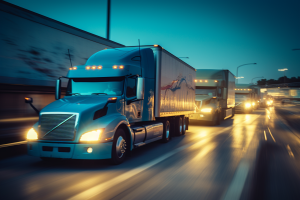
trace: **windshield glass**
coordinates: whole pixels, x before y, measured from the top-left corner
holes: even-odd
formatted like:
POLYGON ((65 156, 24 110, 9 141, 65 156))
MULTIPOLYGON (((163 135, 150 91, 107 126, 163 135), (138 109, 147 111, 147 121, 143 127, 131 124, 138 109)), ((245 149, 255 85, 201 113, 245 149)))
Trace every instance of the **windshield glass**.
POLYGON ((249 94, 235 94, 235 100, 238 101, 243 101, 247 100, 250 96, 249 94))
POLYGON ((66 95, 68 96, 77 95, 118 95, 118 96, 123 94, 124 84, 124 77, 105 77, 101 78, 71 78, 68 83, 67 91, 66 95))
POLYGON ((203 95, 216 96, 216 89, 196 89, 196 95, 203 95))

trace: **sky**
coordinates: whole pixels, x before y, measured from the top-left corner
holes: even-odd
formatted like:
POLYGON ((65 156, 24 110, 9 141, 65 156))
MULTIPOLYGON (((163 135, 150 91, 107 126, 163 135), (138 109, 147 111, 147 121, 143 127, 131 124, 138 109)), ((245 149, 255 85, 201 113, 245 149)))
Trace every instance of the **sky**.
MULTIPOLYGON (((228 69, 235 75, 238 66, 249 63, 257 63, 257 65, 246 65, 239 68, 238 76, 245 78, 239 79, 239 83, 250 83, 254 77, 263 77, 267 79, 277 79, 285 74, 277 69, 287 68, 286 77, 300 76, 300 51, 291 51, 296 48, 300 49, 300 0, 294 0, 165 0, 111 0, 111 31, 110 40, 129 46, 138 45, 138 38, 142 45, 159 44, 177 57, 190 57, 181 59, 197 69, 228 69)), ((107 0, 6 0, 6 1, 24 8, 102 37, 106 37, 106 24, 107 0)), ((257 82, 258 78, 253 81, 257 82)))

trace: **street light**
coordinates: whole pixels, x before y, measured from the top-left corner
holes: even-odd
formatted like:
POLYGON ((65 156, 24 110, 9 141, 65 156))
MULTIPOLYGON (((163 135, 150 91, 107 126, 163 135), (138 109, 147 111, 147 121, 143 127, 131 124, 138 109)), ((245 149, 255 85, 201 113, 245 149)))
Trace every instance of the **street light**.
POLYGON ((253 79, 260 78, 265 78, 263 76, 261 77, 256 77, 252 79, 251 83, 254 84, 253 81, 253 79))
MULTIPOLYGON (((244 64, 237 67, 237 72, 236 76, 238 77, 238 69, 243 66, 248 65, 253 65, 251 64, 256 65, 258 63, 247 63, 249 64, 244 64)), ((238 84, 238 80, 237 78, 237 82, 238 84)))

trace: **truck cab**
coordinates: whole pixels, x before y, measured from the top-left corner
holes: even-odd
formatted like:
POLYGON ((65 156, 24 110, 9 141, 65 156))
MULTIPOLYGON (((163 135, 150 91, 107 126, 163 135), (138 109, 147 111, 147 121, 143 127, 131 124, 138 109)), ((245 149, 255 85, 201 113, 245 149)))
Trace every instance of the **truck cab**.
POLYGON ((258 103, 255 97, 255 94, 253 88, 248 84, 236 84, 235 93, 236 110, 237 112, 248 113, 252 113, 252 111, 256 108, 258 103))

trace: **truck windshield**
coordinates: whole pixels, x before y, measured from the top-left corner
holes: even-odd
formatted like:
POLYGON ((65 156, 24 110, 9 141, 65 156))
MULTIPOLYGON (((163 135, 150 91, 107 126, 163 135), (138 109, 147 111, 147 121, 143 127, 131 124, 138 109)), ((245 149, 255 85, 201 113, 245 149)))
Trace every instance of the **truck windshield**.
POLYGON ((79 95, 117 95, 119 96, 123 94, 124 84, 124 77, 103 77, 101 78, 70 78, 68 84, 67 89, 66 96, 79 95))
POLYGON ((236 101, 244 101, 250 98, 250 95, 248 94, 235 94, 235 97, 236 101))
POLYGON ((213 89, 196 89, 196 95, 203 95, 216 96, 216 89, 215 88, 213 89))

